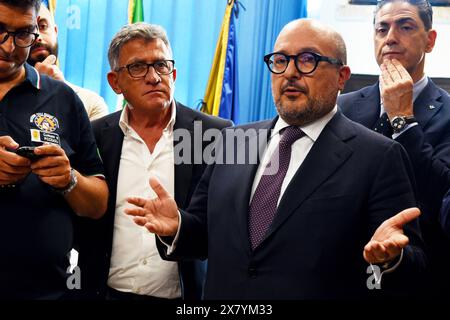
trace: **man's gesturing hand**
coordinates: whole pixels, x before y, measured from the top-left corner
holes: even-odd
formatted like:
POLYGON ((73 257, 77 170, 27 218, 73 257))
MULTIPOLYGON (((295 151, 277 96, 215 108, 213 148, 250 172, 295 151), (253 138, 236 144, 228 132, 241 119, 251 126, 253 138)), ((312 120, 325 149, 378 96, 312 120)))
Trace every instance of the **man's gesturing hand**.
POLYGON ((388 262, 396 258, 400 254, 402 249, 409 243, 409 238, 403 234, 403 226, 407 223, 417 218, 420 214, 420 210, 417 208, 410 208, 400 212, 396 215, 385 221, 378 227, 369 243, 365 246, 363 254, 365 260, 369 263, 376 264, 380 264, 388 262))
POLYGON ((150 182, 151 187, 158 196, 154 199, 146 199, 135 197, 131 197, 126 200, 137 207, 125 209, 125 213, 134 216, 135 223, 146 228, 151 232, 161 236, 173 236, 177 233, 179 222, 178 209, 175 201, 161 185, 157 179, 151 177, 150 182))

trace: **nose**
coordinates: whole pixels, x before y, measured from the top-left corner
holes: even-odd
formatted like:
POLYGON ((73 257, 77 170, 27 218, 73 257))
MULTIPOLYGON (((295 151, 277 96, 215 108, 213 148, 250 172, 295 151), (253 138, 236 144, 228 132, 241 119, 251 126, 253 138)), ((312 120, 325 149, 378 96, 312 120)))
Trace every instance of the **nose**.
POLYGON ((160 76, 155 70, 153 66, 150 66, 146 75, 145 78, 146 81, 152 84, 157 84, 161 81, 161 77, 160 76))
POLYGON ((398 37, 396 28, 392 27, 391 27, 388 32, 386 39, 386 44, 389 45, 393 45, 398 43, 398 37))
POLYGON ((290 59, 287 68, 283 74, 286 78, 291 79, 299 79, 302 75, 297 69, 294 59, 290 59))
POLYGON ((13 37, 8 34, 2 39, 3 41, 6 37, 6 41, 5 41, 1 44, 2 50, 8 53, 9 53, 13 52, 15 48, 14 39, 13 37))

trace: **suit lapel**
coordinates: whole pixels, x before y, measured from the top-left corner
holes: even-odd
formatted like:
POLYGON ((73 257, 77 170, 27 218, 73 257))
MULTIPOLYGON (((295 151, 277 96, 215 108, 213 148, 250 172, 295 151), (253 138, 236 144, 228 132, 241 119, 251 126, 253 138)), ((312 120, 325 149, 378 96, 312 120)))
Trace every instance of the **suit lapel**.
POLYGON ((426 128, 428 122, 438 113, 441 108, 443 104, 440 100, 441 100, 441 94, 436 86, 430 78, 428 84, 417 98, 414 104, 414 114, 416 118, 420 124, 422 128, 426 128))
POLYGON ((308 154, 306 158, 288 186, 281 200, 274 220, 267 234, 266 239, 278 229, 314 191, 320 187, 325 181, 343 165, 353 152, 345 141, 349 139, 355 135, 353 128, 349 125, 348 121, 339 112, 326 126, 308 154))
POLYGON ((361 124, 368 128, 372 129, 380 116, 380 97, 379 86, 377 82, 376 84, 372 86, 361 91, 361 97, 354 102, 356 112, 355 116, 352 120, 361 124))
MULTIPOLYGON (((186 201, 191 184, 191 180, 194 166, 193 165, 194 158, 193 155, 190 157, 191 163, 182 163, 175 166, 175 200, 179 207, 183 208, 187 205, 186 201)), ((174 126, 174 130, 181 129, 188 130, 190 134, 191 140, 190 138, 191 149, 190 149, 193 154, 194 150, 194 144, 195 140, 194 135, 194 119, 191 115, 184 111, 183 107, 177 102, 176 105, 176 118, 174 126)), ((174 148, 178 142, 174 142, 174 148)))
MULTIPOLYGON (((114 118, 107 121, 106 125, 102 130, 101 136, 105 138, 102 144, 103 154, 107 156, 110 159, 107 162, 107 166, 105 166, 105 170, 108 177, 116 177, 112 179, 109 179, 110 183, 110 200, 113 204, 113 209, 115 205, 117 190, 117 181, 120 162, 121 157, 121 153, 123 142, 124 136, 122 131, 119 126, 119 120, 114 118)), ((118 113, 118 117, 120 118, 120 113, 118 113)))

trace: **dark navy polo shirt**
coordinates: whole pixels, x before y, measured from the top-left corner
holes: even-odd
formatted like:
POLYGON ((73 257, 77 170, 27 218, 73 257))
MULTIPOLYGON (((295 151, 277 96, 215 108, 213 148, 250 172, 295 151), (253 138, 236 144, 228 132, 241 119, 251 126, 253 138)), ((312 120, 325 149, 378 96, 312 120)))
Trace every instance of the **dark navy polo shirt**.
MULTIPOLYGON (((62 195, 56 193, 31 172, 15 189, 0 191, 0 296, 15 298, 59 298, 67 291, 66 281, 69 264, 68 254, 73 246, 73 223, 74 213, 62 195)), ((26 64, 26 80, 8 92, 0 103, 0 136, 9 135, 21 146, 40 145, 39 139, 58 140, 70 160, 71 166, 84 175, 103 175, 103 168, 89 120, 83 105, 76 94, 64 83, 39 74, 34 68, 26 64)))

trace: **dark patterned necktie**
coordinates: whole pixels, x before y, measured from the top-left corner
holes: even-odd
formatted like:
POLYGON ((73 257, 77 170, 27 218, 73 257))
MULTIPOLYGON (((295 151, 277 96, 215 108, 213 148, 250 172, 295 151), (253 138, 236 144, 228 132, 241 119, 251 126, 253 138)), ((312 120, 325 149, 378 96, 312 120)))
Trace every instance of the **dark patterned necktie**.
POLYGON ((272 155, 270 161, 266 167, 253 196, 250 206, 249 217, 249 231, 252 248, 253 250, 261 243, 275 216, 277 205, 280 195, 282 184, 288 169, 291 156, 291 147, 293 143, 306 134, 298 127, 289 126, 284 130, 278 146, 272 155), (274 173, 274 168, 278 169, 274 173))
POLYGON ((390 123, 387 113, 383 113, 379 119, 378 120, 373 129, 375 131, 389 138, 392 138, 393 130, 390 123))

